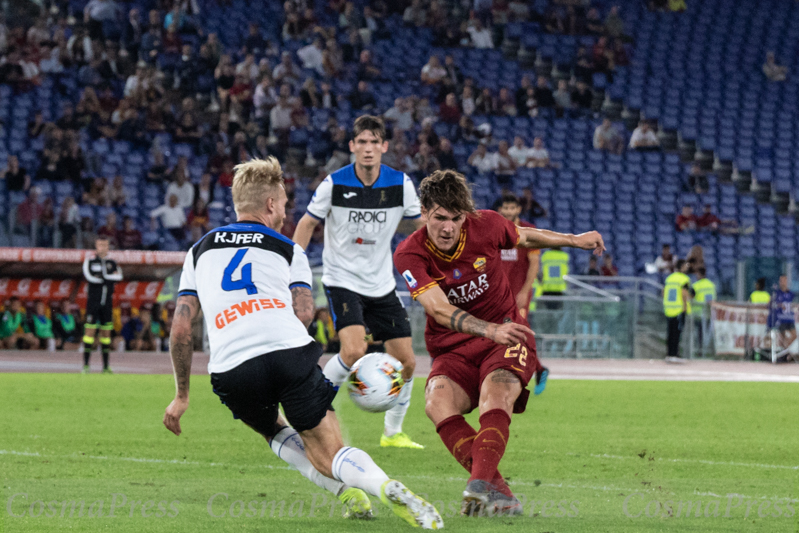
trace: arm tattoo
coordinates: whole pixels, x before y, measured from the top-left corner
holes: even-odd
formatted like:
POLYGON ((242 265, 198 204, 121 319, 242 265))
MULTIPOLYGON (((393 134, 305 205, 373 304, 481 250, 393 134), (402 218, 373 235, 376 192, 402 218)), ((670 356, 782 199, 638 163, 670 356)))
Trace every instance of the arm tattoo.
POLYGON ((293 310, 295 314, 303 323, 307 328, 309 325, 313 318, 314 310, 314 301, 311 292, 307 287, 298 286, 291 289, 293 310))
POLYGON ((193 323, 199 315, 199 302, 196 297, 182 296, 178 300, 178 304, 174 315, 170 341, 170 351, 178 396, 188 397, 193 351, 192 331, 193 323))
POLYGON ((450 318, 450 329, 459 332, 477 336, 485 337, 493 340, 493 336, 496 329, 496 325, 490 323, 479 319, 460 309, 456 309, 452 314, 450 318))

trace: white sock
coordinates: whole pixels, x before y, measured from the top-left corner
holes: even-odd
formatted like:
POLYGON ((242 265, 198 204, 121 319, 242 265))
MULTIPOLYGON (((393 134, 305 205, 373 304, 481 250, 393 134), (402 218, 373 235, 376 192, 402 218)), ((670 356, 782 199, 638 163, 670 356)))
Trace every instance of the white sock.
POLYGON ((410 405, 410 400, 412 392, 413 378, 405 380, 405 384, 400 392, 397 404, 385 413, 384 424, 384 431, 386 436, 390 437, 398 433, 402 432, 402 424, 410 405))
POLYGON ((303 442, 297 431, 290 427, 286 427, 273 437, 270 443, 270 447, 278 457, 290 465, 294 467, 305 477, 321 488, 329 491, 338 496, 344 486, 344 484, 334 479, 328 478, 315 469, 307 457, 303 442))
POLYGON ((323 370, 323 373, 328 380, 336 387, 338 387, 342 384, 349 374, 350 368, 345 365, 340 356, 339 353, 328 361, 323 370))
POLYGON ((359 488, 376 497, 380 497, 382 486, 389 478, 385 473, 372 459, 365 451, 356 448, 346 446, 338 451, 333 460, 332 471, 335 477, 348 486, 359 488))

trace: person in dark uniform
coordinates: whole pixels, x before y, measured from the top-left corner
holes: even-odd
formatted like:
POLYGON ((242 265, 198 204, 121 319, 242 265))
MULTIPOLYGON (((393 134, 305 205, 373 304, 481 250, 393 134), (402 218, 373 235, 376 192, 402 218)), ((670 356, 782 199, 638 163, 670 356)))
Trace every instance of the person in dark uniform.
POLYGON ((100 237, 96 240, 95 247, 96 253, 95 257, 86 256, 83 265, 83 273, 88 285, 88 293, 83 342, 84 346, 84 360, 83 373, 89 373, 89 363, 98 326, 100 330, 99 342, 101 346, 103 362, 103 373, 112 373, 109 364, 109 356, 111 344, 111 334, 113 329, 112 312, 112 303, 115 283, 122 280, 122 272, 114 260, 106 259, 109 249, 109 239, 100 237))

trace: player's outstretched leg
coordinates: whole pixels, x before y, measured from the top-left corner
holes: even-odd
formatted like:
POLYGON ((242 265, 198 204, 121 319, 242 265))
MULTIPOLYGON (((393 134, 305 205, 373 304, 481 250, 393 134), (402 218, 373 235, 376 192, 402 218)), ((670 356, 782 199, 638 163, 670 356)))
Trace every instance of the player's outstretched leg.
POLYGON ((317 470, 313 466, 306 455, 305 447, 297 431, 290 427, 285 426, 269 441, 271 450, 281 459, 298 470, 301 474, 319 487, 336 495, 345 507, 345 518, 355 518, 368 519, 372 517, 372 509, 370 500, 363 490, 347 486, 340 481, 324 476, 317 470))
POLYGON ((366 452, 357 448, 344 447, 335 414, 330 410, 323 420, 314 428, 300 433, 309 459, 319 472, 330 475, 347 485, 362 489, 368 493, 378 497, 385 503, 392 508, 393 512, 413 526, 428 529, 443 529, 443 521, 434 506, 414 494, 398 481, 390 479, 366 452))
POLYGON ((480 428, 472 444, 472 466, 471 475, 464 493, 462 513, 473 516, 482 512, 492 504, 491 481, 504 454, 509 437, 509 428, 513 406, 522 389, 518 376, 506 369, 500 368, 490 373, 481 384, 480 405, 480 428))
POLYGON ((416 449, 424 449, 424 446, 413 441, 403 430, 402 425, 409 408, 413 389, 413 376, 416 364, 411 337, 402 337, 389 340, 385 342, 387 352, 401 362, 403 366, 402 375, 405 381, 396 405, 385 413, 384 424, 384 432, 379 443, 383 447, 394 447, 416 449))

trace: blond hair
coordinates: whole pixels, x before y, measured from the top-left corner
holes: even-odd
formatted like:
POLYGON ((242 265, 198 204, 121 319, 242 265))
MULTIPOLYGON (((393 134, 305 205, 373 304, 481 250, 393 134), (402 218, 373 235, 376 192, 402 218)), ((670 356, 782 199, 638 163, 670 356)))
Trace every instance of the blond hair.
POLYGON ((234 176, 232 186, 232 193, 234 208, 237 215, 248 213, 253 214, 261 212, 264 208, 267 198, 273 195, 278 186, 282 187, 284 183, 282 169, 277 159, 271 155, 264 159, 254 159, 234 167, 234 176))

